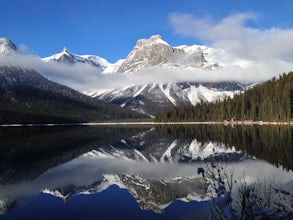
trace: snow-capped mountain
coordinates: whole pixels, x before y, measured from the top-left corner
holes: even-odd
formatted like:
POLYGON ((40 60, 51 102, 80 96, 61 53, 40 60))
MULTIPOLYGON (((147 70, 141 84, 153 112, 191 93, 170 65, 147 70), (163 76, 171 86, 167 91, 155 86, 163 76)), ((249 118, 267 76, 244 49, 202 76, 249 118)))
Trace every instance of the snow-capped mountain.
MULTIPOLYGON (((122 59, 113 64, 109 63, 106 59, 93 55, 79 55, 72 53, 66 48, 60 53, 42 59, 44 62, 51 63, 55 62, 69 64, 81 64, 90 65, 97 69, 97 73, 108 74, 110 75, 109 79, 114 80, 116 73, 119 80, 124 75, 131 79, 128 74, 137 74, 136 78, 139 78, 139 74, 149 68, 155 67, 159 72, 162 67, 164 71, 173 70, 188 70, 195 74, 199 70, 205 69, 207 72, 215 69, 224 67, 226 64, 221 62, 219 58, 219 50, 205 46, 196 45, 188 46, 184 45, 175 47, 171 46, 158 35, 145 39, 139 40, 133 49, 125 59, 122 59)), ((88 89, 83 85, 82 92, 103 101, 106 101, 147 115, 152 116, 174 106, 193 105, 202 102, 214 102, 218 100, 222 100, 227 97, 232 97, 236 93, 243 90, 245 86, 237 82, 207 83, 199 83, 194 81, 184 82, 172 82, 172 80, 168 83, 157 82, 155 78, 149 82, 137 84, 133 81, 133 85, 127 86, 122 85, 118 88, 105 89, 101 90, 98 86, 95 89, 92 82, 88 89)), ((17 51, 16 46, 9 40, 4 38, 0 40, 0 52, 7 55, 13 51, 17 51)), ((61 84, 64 80, 64 76, 61 76, 61 84)), ((58 82, 58 76, 54 76, 58 82)), ((82 74, 86 77, 86 72, 82 74)), ((168 82, 167 78, 164 82, 168 82)))
POLYGON ((17 51, 17 48, 14 43, 10 40, 6 38, 0 38, 0 55, 3 54, 3 55, 7 55, 17 51))
MULTIPOLYGON (((233 97, 234 94, 243 90, 245 86, 237 82, 207 83, 187 82, 175 83, 177 82, 163 83, 155 82, 155 78, 153 83, 129 86, 106 90, 95 90, 87 91, 86 94, 111 103, 152 116, 163 111, 163 110, 177 106, 190 105, 194 105, 201 102, 214 102, 218 100, 222 100, 227 97, 233 97)), ((156 35, 146 39, 138 40, 136 45, 126 58, 108 66, 104 71, 105 74, 109 73, 126 74, 139 74, 139 72, 151 67, 164 68, 164 71, 173 70, 187 70, 196 72, 203 69, 211 71, 212 70, 226 65, 220 62, 217 62, 218 50, 209 47, 196 45, 188 46, 185 45, 173 47, 163 40, 161 36, 156 35)))
POLYGON ((79 55, 71 53, 65 46, 61 53, 58 53, 54 55, 47 57, 43 58, 42 60, 46 62, 52 62, 52 61, 69 64, 80 63, 84 63, 89 64, 95 67, 101 68, 103 70, 102 71, 110 65, 108 61, 105 59, 98 56, 92 55, 79 55))
POLYGON ((172 69, 185 69, 208 68, 214 68, 219 65, 209 58, 215 49, 198 45, 188 46, 184 45, 176 47, 171 46, 158 35, 154 35, 147 39, 142 39, 138 40, 136 45, 126 58, 118 60, 116 63, 112 64, 105 59, 94 55, 79 55, 71 53, 67 48, 64 48, 62 52, 42 59, 46 62, 54 61, 71 64, 78 63, 87 63, 97 67, 102 67, 103 73, 122 73, 137 72, 142 70, 147 67, 160 66, 166 67, 172 69))
POLYGON ((101 92, 97 91, 93 91, 86 93, 89 95, 114 104, 152 116, 163 111, 163 110, 177 106, 190 105, 194 105, 201 102, 214 102, 229 97, 233 97, 235 93, 242 91, 246 87, 239 83, 234 83, 229 83, 170 83, 166 84, 158 83, 148 84, 115 89, 101 92))
POLYGON ((113 72, 118 72, 122 73, 129 72, 137 72, 145 68, 149 67, 158 66, 162 66, 167 67, 173 69, 184 68, 182 69, 203 68, 210 68, 215 67, 219 64, 215 63, 209 63, 206 58, 207 54, 211 53, 212 49, 207 47, 195 45, 190 47, 186 46, 173 47, 163 40, 161 36, 156 35, 151 37, 148 39, 143 39, 139 40, 134 48, 124 60, 120 60, 116 63, 111 65, 103 72, 107 73, 115 71, 113 72))

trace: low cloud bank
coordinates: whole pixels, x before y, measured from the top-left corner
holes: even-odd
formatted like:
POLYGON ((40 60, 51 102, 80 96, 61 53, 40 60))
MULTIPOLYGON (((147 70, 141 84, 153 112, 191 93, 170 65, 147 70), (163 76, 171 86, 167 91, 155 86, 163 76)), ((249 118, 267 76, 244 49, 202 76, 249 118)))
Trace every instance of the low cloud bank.
POLYGON ((139 72, 129 73, 111 73, 103 74, 96 68, 87 64, 77 64, 71 65, 52 62, 47 63, 43 61, 37 56, 15 54, 14 55, 4 56, 0 56, 0 65, 14 65, 30 69, 34 69, 49 79, 56 82, 73 88, 82 92, 96 90, 115 89, 113 88, 142 84, 151 83, 184 82, 188 81, 207 82, 232 81, 247 82, 259 82, 270 78, 275 75, 292 70, 293 64, 289 62, 269 62, 265 63, 261 62, 256 62, 246 67, 241 67, 237 65, 232 65, 224 67, 220 67, 214 70, 201 69, 189 70, 176 70, 165 67, 153 67, 147 68, 139 72))

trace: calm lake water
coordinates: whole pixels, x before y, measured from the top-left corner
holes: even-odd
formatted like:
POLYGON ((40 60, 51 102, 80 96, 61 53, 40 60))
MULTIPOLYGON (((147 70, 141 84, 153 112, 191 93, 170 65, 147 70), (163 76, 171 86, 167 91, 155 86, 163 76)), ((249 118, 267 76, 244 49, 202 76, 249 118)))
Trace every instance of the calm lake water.
MULTIPOLYGON (((161 126, 83 126, 37 127, 10 127, 0 128, 0 219, 207 219, 211 212, 211 204, 210 185, 204 181, 202 174, 198 174, 198 168, 206 168, 215 161, 223 166, 227 173, 233 173, 233 180, 239 183, 272 182, 288 192, 293 193, 293 128, 289 126, 227 126, 217 125, 187 126, 161 126)), ((293 206, 291 193, 287 198, 289 202, 288 207, 293 206)))

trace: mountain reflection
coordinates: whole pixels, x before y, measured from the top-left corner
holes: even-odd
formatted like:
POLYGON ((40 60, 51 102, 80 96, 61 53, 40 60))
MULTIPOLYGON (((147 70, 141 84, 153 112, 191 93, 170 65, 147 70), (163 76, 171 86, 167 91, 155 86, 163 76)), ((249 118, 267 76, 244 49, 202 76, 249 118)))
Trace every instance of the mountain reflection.
POLYGON ((66 201, 75 196, 99 193, 114 185, 127 190, 137 202, 142 209, 151 210, 161 214, 174 200, 191 201, 202 201, 211 199, 207 196, 208 183, 197 172, 197 168, 204 166, 206 161, 215 157, 227 164, 227 169, 233 169, 235 178, 239 179, 243 178, 243 173, 252 181, 256 181, 260 178, 271 176, 284 181, 292 181, 293 156, 292 135, 292 128, 284 126, 253 126, 249 127, 201 126, 159 126, 155 128, 147 127, 107 127, 98 127, 10 128, 0 130, 2 145, 0 149, 0 173, 1 177, 0 184, 0 213, 6 213, 15 207, 19 198, 26 196, 35 196, 42 192, 66 201))
POLYGON ((246 153, 250 156, 261 160, 265 160, 276 166, 281 166, 288 170, 293 170, 293 126, 279 126, 275 125, 269 126, 234 126, 213 125, 191 126, 179 126, 157 126, 156 128, 158 131, 175 139, 192 140, 196 139, 198 141, 204 143, 212 141, 211 142, 217 143, 226 147, 235 147, 236 150, 246 153))

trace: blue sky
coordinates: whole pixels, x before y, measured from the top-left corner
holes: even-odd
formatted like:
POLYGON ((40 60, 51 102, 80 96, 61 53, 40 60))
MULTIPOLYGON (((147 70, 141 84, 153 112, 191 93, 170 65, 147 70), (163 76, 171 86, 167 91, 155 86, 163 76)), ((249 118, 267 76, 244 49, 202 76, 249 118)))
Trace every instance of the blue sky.
POLYGON ((245 26, 260 30, 276 28, 293 29, 293 5, 291 0, 1 0, 1 10, 0 29, 1 37, 7 37, 23 48, 28 47, 30 52, 45 57, 61 51, 65 45, 72 52, 78 54, 94 54, 103 57, 112 62, 125 57, 134 46, 137 40, 141 38, 148 38, 152 35, 158 34, 163 36, 163 39, 172 45, 213 44, 214 40, 202 35, 192 34, 180 29, 178 25, 185 27, 185 23, 174 24, 177 15, 188 15, 192 18, 211 20, 214 24, 234 14, 248 13, 256 15, 255 19, 249 18, 245 19, 245 26))

